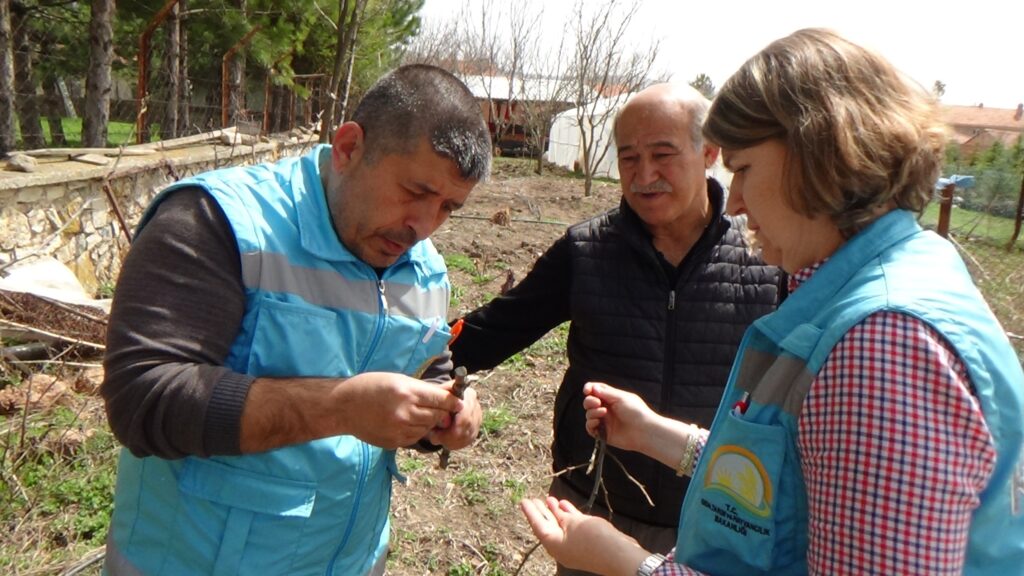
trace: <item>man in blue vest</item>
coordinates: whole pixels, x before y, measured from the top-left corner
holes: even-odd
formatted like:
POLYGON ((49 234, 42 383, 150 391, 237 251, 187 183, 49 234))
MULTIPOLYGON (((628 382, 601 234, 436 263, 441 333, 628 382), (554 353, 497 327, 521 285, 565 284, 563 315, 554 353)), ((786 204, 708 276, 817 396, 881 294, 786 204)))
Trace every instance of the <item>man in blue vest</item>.
POLYGON ((123 445, 105 566, 108 574, 383 574, 392 476, 398 477, 393 450, 414 444, 464 448, 476 437, 482 414, 472 389, 461 400, 450 391, 447 315, 450 287, 444 263, 428 238, 490 172, 490 137, 476 101, 460 80, 438 68, 417 65, 399 68, 374 85, 328 146, 271 164, 213 171, 179 182, 159 195, 142 219, 138 235, 122 267, 109 324, 105 380, 101 389, 112 428, 123 445))

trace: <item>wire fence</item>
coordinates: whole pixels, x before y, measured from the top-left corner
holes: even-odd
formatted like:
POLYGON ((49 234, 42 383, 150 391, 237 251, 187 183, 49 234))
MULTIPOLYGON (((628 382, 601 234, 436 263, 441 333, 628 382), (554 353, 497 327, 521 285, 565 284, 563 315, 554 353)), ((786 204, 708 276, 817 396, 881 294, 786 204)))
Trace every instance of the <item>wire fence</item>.
MULTIPOLYGON (((156 84, 146 97, 144 106, 140 106, 133 89, 123 80, 116 81, 110 104, 108 142, 112 146, 135 144, 137 140, 139 114, 144 114, 146 136, 142 141, 151 141, 169 137, 180 137, 207 132, 224 127, 225 106, 221 96, 222 83, 210 79, 188 78, 189 96, 179 101, 172 124, 177 125, 173 133, 165 127, 172 104, 162 87, 156 84)), ((318 125, 324 108, 334 102, 326 94, 326 77, 317 74, 296 76, 290 85, 275 85, 272 75, 251 74, 240 93, 242 100, 233 107, 227 126, 245 124, 247 133, 283 133, 297 127, 314 128, 318 125)), ((82 120, 80 115, 84 105, 84 87, 80 81, 61 81, 59 90, 14 93, 17 106, 17 148, 79 146, 82 139, 82 120), (39 124, 22 126, 23 110, 33 107, 39 124)))
POLYGON ((1017 248, 1008 252, 1004 247, 996 246, 982 240, 958 239, 955 235, 951 235, 951 239, 956 245, 968 266, 975 281, 993 311, 1006 331, 1023 364, 1024 362, 1024 250, 1017 248))

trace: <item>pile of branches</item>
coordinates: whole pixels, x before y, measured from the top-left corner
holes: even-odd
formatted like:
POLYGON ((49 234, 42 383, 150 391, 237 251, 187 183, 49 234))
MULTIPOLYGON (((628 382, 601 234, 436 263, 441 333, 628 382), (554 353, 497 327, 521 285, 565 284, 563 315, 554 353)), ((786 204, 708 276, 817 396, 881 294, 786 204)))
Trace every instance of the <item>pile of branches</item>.
POLYGON ((106 313, 102 308, 84 305, 70 304, 35 294, 10 291, 0 289, 0 334, 3 338, 0 348, 0 357, 6 360, 34 360, 59 357, 69 360, 76 359, 94 358, 103 353, 107 320, 106 313))

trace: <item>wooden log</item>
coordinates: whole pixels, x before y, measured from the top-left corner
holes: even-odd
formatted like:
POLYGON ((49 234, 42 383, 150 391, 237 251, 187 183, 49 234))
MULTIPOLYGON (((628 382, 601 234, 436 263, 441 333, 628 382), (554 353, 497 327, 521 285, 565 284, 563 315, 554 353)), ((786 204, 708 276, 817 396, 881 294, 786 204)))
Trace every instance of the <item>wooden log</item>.
POLYGON ((69 157, 80 156, 86 154, 95 154, 105 156, 142 156, 154 154, 156 151, 149 149, 127 148, 48 148, 42 149, 23 151, 22 153, 34 157, 69 157))

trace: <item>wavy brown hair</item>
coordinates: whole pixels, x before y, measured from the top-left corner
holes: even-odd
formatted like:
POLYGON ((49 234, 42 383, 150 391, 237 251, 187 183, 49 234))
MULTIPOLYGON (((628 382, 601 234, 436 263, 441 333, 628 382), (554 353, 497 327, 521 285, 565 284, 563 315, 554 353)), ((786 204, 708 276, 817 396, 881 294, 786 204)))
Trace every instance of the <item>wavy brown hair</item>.
POLYGON ((785 143, 788 153, 786 200, 792 208, 809 217, 822 214, 830 216, 845 237, 850 237, 894 206, 917 212, 922 211, 931 197, 942 164, 945 132, 935 101, 924 89, 901 74, 886 59, 826 29, 803 29, 774 42, 746 62, 722 87, 710 109, 703 131, 706 138, 726 149, 742 149, 776 138, 785 143))

